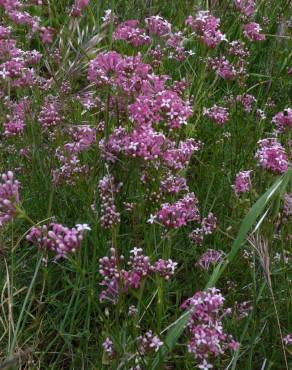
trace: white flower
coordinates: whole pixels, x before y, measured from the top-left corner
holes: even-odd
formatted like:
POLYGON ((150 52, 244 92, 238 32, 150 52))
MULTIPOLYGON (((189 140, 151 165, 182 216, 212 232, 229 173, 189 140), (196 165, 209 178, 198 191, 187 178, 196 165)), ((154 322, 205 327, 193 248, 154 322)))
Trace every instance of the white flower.
POLYGON ((155 221, 157 217, 158 216, 150 214, 150 216, 148 220, 147 219, 147 223, 153 224, 155 221))

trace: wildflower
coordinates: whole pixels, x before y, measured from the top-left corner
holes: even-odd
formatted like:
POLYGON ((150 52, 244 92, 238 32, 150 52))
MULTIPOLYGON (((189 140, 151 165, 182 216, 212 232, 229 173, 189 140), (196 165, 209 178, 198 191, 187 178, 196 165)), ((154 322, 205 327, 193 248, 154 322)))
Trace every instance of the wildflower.
POLYGON ((285 130, 286 129, 292 128, 292 109, 290 108, 288 108, 278 113, 272 118, 272 122, 276 125, 278 130, 281 132, 285 130))
POLYGON ((198 35, 199 39, 203 41, 206 46, 213 48, 217 46, 221 41, 226 40, 225 35, 221 33, 219 29, 220 23, 220 19, 210 15, 209 11, 199 11, 196 16, 196 18, 189 16, 186 21, 186 24, 190 26, 194 32, 198 35))
POLYGON ((73 253, 79 248, 84 237, 84 232, 90 230, 88 224, 81 225, 79 224, 72 228, 71 229, 60 224, 54 223, 49 224, 51 225, 45 225, 34 227, 32 228, 26 238, 32 243, 42 250, 47 251, 51 251, 56 254, 55 259, 66 258, 69 253, 73 253))
POLYGON ((188 222, 198 220, 199 218, 198 201, 194 194, 195 193, 187 193, 183 198, 176 202, 172 204, 166 203, 162 204, 161 208, 157 214, 157 219, 162 222, 164 226, 168 228, 172 228, 176 229, 186 225, 188 222))
POLYGON ((235 306, 236 318, 237 320, 241 320, 248 316, 249 314, 253 309, 253 307, 250 301, 246 301, 239 303, 235 302, 235 306))
POLYGON ((259 148, 256 153, 255 158, 257 159, 260 166, 272 172, 281 174, 287 172, 289 164, 287 155, 283 146, 274 138, 268 138, 258 141, 259 148))
POLYGON ((59 163, 59 168, 52 170, 53 180, 54 184, 59 184, 64 182, 71 185, 75 184, 76 180, 80 178, 82 174, 84 177, 88 170, 88 165, 82 165, 76 154, 68 152, 68 151, 58 147, 55 152, 55 156, 59 163))
POLYGON ((178 263, 174 262, 170 259, 166 260, 160 259, 154 264, 154 271, 156 272, 162 277, 166 280, 169 280, 172 275, 174 275, 175 269, 176 271, 177 264, 178 263))
POLYGON ((248 17, 252 16, 255 12, 256 6, 256 1, 254 0, 235 0, 235 5, 238 10, 244 15, 248 17))
POLYGON ((180 141, 178 147, 176 148, 173 143, 169 142, 169 149, 165 150, 162 156, 163 161, 168 168, 173 169, 179 170, 184 168, 188 165, 193 154, 201 149, 202 143, 191 138, 184 141, 180 141))
POLYGON ((205 235, 210 235, 216 230, 217 226, 217 219, 212 212, 210 212, 207 217, 203 218, 200 222, 201 223, 201 227, 199 227, 193 230, 189 235, 191 241, 195 243, 195 244, 202 245, 204 240, 205 235))
POLYGON ((8 172, 1 175, 0 192, 0 227, 11 220, 16 217, 18 211, 17 210, 16 206, 20 203, 19 190, 20 183, 14 179, 14 175, 12 171, 8 171, 8 172))
POLYGON ((113 20, 114 22, 115 17, 112 10, 110 9, 106 9, 103 17, 101 17, 101 18, 104 23, 104 24, 108 24, 112 22, 113 20))
POLYGON ((42 43, 47 44, 49 44, 53 43, 53 37, 55 33, 55 29, 54 29, 50 27, 42 27, 40 30, 40 35, 42 43))
POLYGON ((284 196, 284 201, 283 212, 286 217, 288 217, 292 216, 292 193, 286 193, 284 196))
POLYGON ((220 126, 222 126, 228 121, 229 117, 229 113, 227 108, 222 107, 218 106, 216 104, 212 107, 207 109, 208 108, 204 108, 203 111, 203 115, 207 116, 209 118, 220 126))
POLYGON ((161 37, 165 37, 171 33, 171 24, 167 21, 161 17, 157 15, 158 16, 151 16, 145 19, 146 29, 148 30, 151 35, 156 35, 161 37))
POLYGON ((12 111, 10 115, 8 115, 8 121, 4 123, 4 136, 8 137, 17 135, 23 133, 25 126, 25 113, 29 110, 29 106, 30 102, 28 98, 24 98, 19 101, 19 102, 12 105, 12 111))
POLYGON ((58 98, 57 98, 53 96, 46 96, 44 104, 39 115, 39 121, 42 127, 42 128, 46 129, 59 125, 63 118, 61 114, 60 104, 58 98))
POLYGON ((158 336, 153 334, 154 333, 150 330, 146 332, 144 336, 139 336, 137 339, 138 344, 139 348, 139 352, 144 355, 152 351, 157 352, 159 349, 163 344, 163 343, 159 338, 158 336))
POLYGON ((72 8, 72 13, 71 11, 72 16, 76 17, 80 17, 84 9, 88 6, 89 2, 89 0, 75 0, 75 1, 72 8))
POLYGON ((243 94, 245 95, 237 95, 236 97, 236 101, 240 103, 241 103, 245 112, 249 113, 251 112, 253 108, 253 104, 256 102, 256 98, 252 95, 248 94, 243 94))
POLYGON ((91 128, 90 126, 84 125, 83 126, 79 126, 75 127, 70 130, 70 134, 73 136, 74 142, 65 144, 64 147, 65 150, 72 154, 77 154, 83 151, 87 150, 95 143, 96 139, 96 132, 95 128, 91 128))
POLYGON ((207 271, 209 268, 211 264, 215 264, 221 260, 224 254, 222 251, 218 251, 213 249, 208 249, 199 259, 197 263, 197 265, 201 267, 203 270, 207 271))
POLYGON ((121 187, 122 187, 122 183, 116 183, 114 177, 111 175, 105 175, 99 182, 99 190, 101 201, 101 214, 100 221, 103 228, 110 228, 114 225, 120 223, 120 214, 117 210, 115 203, 114 194, 119 192, 121 187))
POLYGON ((114 352, 114 347, 113 343, 110 339, 110 338, 107 337, 103 343, 102 345, 104 350, 108 357, 110 357, 110 358, 114 356, 115 350, 114 352))
POLYGON ((176 194, 182 191, 189 191, 189 189, 186 182, 186 179, 182 177, 176 176, 169 174, 165 179, 161 180, 160 187, 161 191, 166 194, 176 194))
POLYGON ((283 341, 286 346, 288 346, 292 345, 292 333, 291 333, 287 335, 283 338, 283 341))
POLYGON ((178 60, 176 61, 181 61, 185 60, 186 56, 186 52, 184 46, 184 38, 182 33, 180 32, 173 32, 175 33, 171 33, 167 39, 166 43, 166 47, 170 49, 170 52, 169 57, 178 60))
POLYGON ((243 193, 250 191, 251 187, 251 182, 250 175, 252 171, 250 170, 248 171, 242 171, 237 174, 236 177, 234 185, 232 185, 233 190, 234 190, 236 195, 240 195, 238 194, 243 193))
POLYGON ((259 24, 255 22, 251 22, 245 25, 244 26, 244 31, 243 33, 245 37, 251 41, 261 41, 265 40, 265 35, 261 34, 260 35, 261 28, 259 24))
POLYGON ((246 48, 244 43, 240 41, 236 40, 229 43, 229 48, 228 52, 229 54, 243 59, 249 56, 249 50, 246 48))
POLYGON ((188 309, 190 314, 188 323, 187 325, 190 336, 190 340, 188 346, 188 351, 194 355, 201 369, 212 368, 212 361, 224 353, 229 349, 236 350, 238 347, 238 343, 234 341, 232 337, 224 332, 222 318, 232 311, 229 309, 223 311, 224 298, 218 289, 214 288, 210 288, 204 292, 198 292, 192 297, 186 300, 181 306, 182 309, 188 309))
POLYGON ((228 80, 233 79, 236 75, 237 73, 233 65, 223 56, 224 57, 216 58, 209 58, 208 63, 210 67, 217 75, 226 80, 228 80))
POLYGON ((128 315, 132 317, 136 316, 138 312, 138 309, 133 305, 131 305, 128 310, 128 315))
POLYGON ((157 273, 167 280, 173 275, 177 264, 171 260, 166 261, 161 259, 153 265, 150 262, 150 258, 144 255, 142 248, 135 248, 130 251, 130 257, 127 265, 128 269, 123 268, 124 256, 122 255, 118 257, 115 249, 111 248, 111 257, 104 257, 99 260, 99 271, 103 279, 100 285, 102 285, 105 289, 100 294, 100 302, 109 301, 116 304, 121 293, 127 293, 130 288, 137 289, 141 286, 142 280, 154 273, 157 273))
POLYGON ((113 39, 116 40, 123 40, 129 42, 132 46, 136 47, 149 44, 151 43, 151 39, 147 34, 146 36, 145 30, 138 27, 139 21, 137 20, 129 20, 127 21, 122 23, 117 26, 113 33, 113 39))
POLYGON ((157 218, 157 216, 155 215, 150 214, 150 216, 148 220, 146 221, 150 224, 153 224, 157 218))

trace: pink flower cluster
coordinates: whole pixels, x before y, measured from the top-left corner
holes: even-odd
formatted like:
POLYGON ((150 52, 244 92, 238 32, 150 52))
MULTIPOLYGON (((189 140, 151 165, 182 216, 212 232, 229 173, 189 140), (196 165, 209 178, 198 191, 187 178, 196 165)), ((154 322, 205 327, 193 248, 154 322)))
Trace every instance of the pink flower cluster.
POLYGON ((39 122, 41 125, 43 129, 48 129, 55 126, 59 125, 62 121, 63 120, 63 116, 61 114, 61 109, 59 99, 53 96, 46 96, 44 104, 39 115, 39 122))
POLYGON ((148 353, 153 351, 157 352, 159 349, 163 344, 163 343, 159 338, 158 336, 153 334, 154 333, 150 330, 146 332, 144 336, 139 336, 137 339, 139 351, 140 354, 144 355, 148 353))
POLYGON ((148 31, 150 35, 155 35, 160 37, 164 37, 170 35, 171 31, 171 24, 166 20, 160 16, 156 15, 157 16, 151 16, 145 19, 146 28, 148 31))
POLYGON ((6 223, 15 218, 17 214, 17 210, 15 206, 20 203, 19 190, 20 183, 14 179, 14 175, 12 171, 8 171, 8 172, 1 175, 0 192, 0 228, 6 223))
POLYGON ((176 176, 170 174, 162 180, 161 181, 160 185, 160 189, 163 194, 176 194, 183 191, 189 191, 189 189, 187 185, 187 182, 185 178, 176 176))
POLYGON ((235 5, 238 10, 244 15, 248 17, 252 16, 255 12, 256 6, 256 1, 254 0, 235 0, 235 5))
POLYGON ((73 5, 71 14, 75 17, 80 17, 82 13, 87 6, 88 6, 89 2, 89 0, 75 0, 73 5))
POLYGON ((152 89, 155 82, 151 76, 151 66, 142 62, 140 54, 132 57, 125 57, 114 51, 109 51, 111 52, 99 53, 90 63, 88 69, 88 79, 91 83, 95 83, 98 87, 109 86, 114 89, 118 89, 128 95, 141 91, 141 89, 145 92, 152 89))
POLYGON ((226 80, 229 80, 234 79, 237 73, 235 67, 227 60, 225 56, 220 57, 210 58, 209 57, 208 63, 210 68, 220 77, 226 80))
POLYGON ((278 113, 272 118, 272 122, 276 125, 278 130, 281 132, 282 132, 286 129, 288 129, 292 128, 292 109, 290 108, 288 108, 278 113))
POLYGON ((169 147, 163 154, 163 161, 169 169, 178 170, 182 170, 188 165, 193 154, 201 149, 202 143, 192 138, 180 141, 177 149, 172 141, 168 143, 169 147))
POLYGON ((258 161, 259 165, 265 169, 275 173, 281 174, 285 173, 288 169, 289 165, 288 157, 283 146, 274 138, 269 138, 258 141, 259 148, 256 153, 255 157, 258 161))
POLYGON ((245 112, 249 113, 252 112, 253 108, 253 104, 256 102, 256 98, 252 95, 248 94, 243 94, 245 95, 237 95, 236 97, 236 101, 240 103, 241 103, 242 106, 245 112))
POLYGON ((83 175, 84 177, 88 170, 87 165, 82 165, 76 154, 68 152, 60 147, 58 147, 55 152, 55 156, 59 164, 58 168, 52 170, 53 183, 57 185, 62 183, 66 183, 72 185, 74 185, 77 179, 78 179, 83 175))
POLYGON ((198 201, 194 194, 195 193, 188 193, 181 199, 172 204, 166 203, 162 204, 160 209, 156 215, 158 221, 162 223, 165 227, 177 229, 181 227, 186 225, 188 222, 195 221, 199 220, 200 216, 198 206, 198 201))
POLYGON ((261 29, 260 25, 258 23, 254 22, 247 23, 249 24, 244 25, 244 29, 243 33, 246 38, 251 41, 261 41, 265 40, 265 35, 264 35, 260 33, 261 29))
POLYGON ((112 358, 113 357, 115 353, 114 346, 113 342, 107 337, 103 343, 102 345, 105 353, 106 353, 109 358, 112 358))
POLYGON ((251 182, 250 175, 252 171, 253 170, 248 170, 250 171, 242 171, 237 174, 235 180, 234 185, 233 183, 232 187, 236 195, 238 195, 242 193, 249 192, 251 189, 251 182))
POLYGON ((105 175, 99 182, 99 191, 101 203, 101 209, 100 222, 103 228, 110 228, 114 225, 120 223, 120 214, 117 210, 115 203, 114 195, 119 192, 122 186, 122 183, 117 183, 112 175, 105 175))
POLYGON ((129 108, 130 112, 130 116, 134 121, 140 125, 159 123, 160 121, 164 121, 172 129, 178 128, 187 123, 187 119, 191 116, 192 110, 188 102, 183 101, 179 95, 175 92, 170 90, 165 89, 157 92, 155 95, 140 95, 137 99, 135 103, 131 104, 129 108))
POLYGON ((292 193, 286 193, 284 196, 284 201, 283 212, 286 218, 287 217, 291 217, 292 215, 292 193))
POLYGON ((7 115, 8 121, 4 123, 4 136, 9 137, 18 135, 23 133, 25 126, 25 113, 29 110, 30 102, 28 98, 24 98, 19 100, 19 102, 12 104, 11 110, 11 114, 7 115))
POLYGON ((222 126, 228 121, 229 117, 229 113, 227 108, 222 107, 218 106, 216 104, 212 107, 207 109, 208 108, 204 108, 203 111, 203 115, 207 116, 209 118, 220 126, 222 126))
POLYGON ((190 341, 188 345, 188 351, 193 354, 198 362, 198 367, 201 369, 208 369, 213 368, 212 361, 225 353, 229 349, 236 350, 240 345, 229 335, 224 331, 222 318, 231 312, 231 309, 223 310, 224 298, 218 289, 214 288, 211 288, 204 292, 198 292, 192 297, 186 300, 181 306, 182 309, 188 309, 189 311, 188 331, 190 335, 190 341))
POLYGON ((225 36, 219 29, 220 23, 220 19, 210 15, 209 11, 199 11, 196 15, 196 17, 189 16, 186 21, 186 25, 189 25, 196 34, 198 35, 199 39, 203 41, 206 46, 213 48, 217 46, 222 40, 226 40, 225 36))
POLYGON ((211 212, 210 212, 207 217, 206 217, 201 220, 197 220, 199 221, 201 225, 197 228, 192 231, 189 236, 192 242, 199 245, 202 245, 204 240, 205 236, 213 234, 217 227, 217 219, 215 215, 211 212))
POLYGON ((197 262, 197 265, 206 271, 207 271, 212 263, 212 265, 218 263, 223 258, 224 254, 222 251, 218 251, 213 249, 209 249, 204 253, 202 254, 197 262))
POLYGON ((127 270, 122 268, 124 261, 124 257, 122 256, 118 257, 115 249, 111 248, 111 257, 104 257, 99 260, 99 271, 103 279, 100 285, 106 288, 100 293, 100 302, 109 301, 116 304, 121 293, 127 293, 130 287, 136 289, 140 287, 142 280, 153 273, 157 273, 163 278, 167 280, 174 274, 177 264, 170 259, 166 261, 161 259, 152 265, 148 256, 144 256, 142 248, 135 248, 130 251, 130 258, 128 263, 129 269, 127 270))
POLYGON ((284 344, 287 346, 291 346, 292 344, 292 333, 290 333, 284 337, 283 340, 284 344))
POLYGON ((32 228, 27 236, 27 240, 35 245, 40 249, 44 251, 51 251, 56 254, 55 259, 66 258, 69 253, 74 253, 80 246, 82 240, 83 240, 85 231, 90 230, 89 226, 85 224, 83 225, 78 224, 73 228, 69 228, 57 223, 51 223, 50 225, 46 225, 38 226, 32 228))
POLYGON ((82 126, 78 126, 72 127, 69 131, 70 135, 72 136, 73 142, 68 143, 64 145, 65 150, 69 153, 73 154, 77 154, 81 152, 89 149, 96 141, 96 129, 91 127, 87 125, 80 125, 82 126))
POLYGON ((79 126, 73 126, 68 129, 68 133, 73 141, 73 142, 65 143, 63 147, 58 147, 55 152, 55 156, 59 164, 57 168, 52 171, 53 178, 53 182, 56 184, 65 183, 73 185, 77 179, 81 178, 81 175, 85 175, 89 169, 87 164, 82 165, 79 157, 78 157, 80 153, 84 151, 89 150, 91 146, 95 143, 96 139, 96 129, 86 125, 79 126))
POLYGON ((135 47, 138 47, 144 45, 148 45, 151 43, 151 39, 145 32, 145 30, 138 27, 140 21, 136 20, 129 20, 119 24, 116 28, 113 33, 113 40, 122 40, 126 41, 130 44, 135 47))

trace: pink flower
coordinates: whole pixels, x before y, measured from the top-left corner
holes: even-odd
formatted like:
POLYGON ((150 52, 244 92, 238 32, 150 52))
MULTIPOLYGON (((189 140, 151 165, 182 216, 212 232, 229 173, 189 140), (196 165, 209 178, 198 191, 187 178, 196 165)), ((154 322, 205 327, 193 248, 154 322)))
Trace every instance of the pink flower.
POLYGON ((82 240, 83 240, 85 231, 90 230, 89 226, 85 224, 81 225, 77 224, 74 228, 69 228, 60 224, 52 223, 49 225, 38 226, 32 228, 27 236, 27 240, 35 245, 42 250, 49 251, 53 251, 56 255, 55 259, 66 258, 67 254, 75 252, 80 246, 82 240))
POLYGON ((188 331, 190 336, 190 340, 188 346, 188 351, 193 354, 197 361, 200 369, 208 369, 213 367, 211 362, 223 354, 229 349, 236 350, 239 344, 235 342, 231 335, 226 334, 223 327, 222 318, 232 311, 229 309, 223 310, 224 298, 218 289, 214 288, 210 288, 206 291, 199 291, 192 297, 186 300, 181 306, 182 309, 189 309, 188 331))
POLYGON ((171 259, 166 260, 160 259, 154 264, 153 270, 166 280, 169 280, 171 276, 173 276, 177 266, 177 263, 172 261, 171 259))
POLYGON ((72 13, 71 11, 72 16, 76 17, 80 17, 84 9, 88 6, 89 2, 89 0, 75 0, 75 1, 72 8, 72 13))
POLYGON ((229 113, 227 108, 222 107, 218 106, 216 104, 212 107, 207 109, 208 108, 204 108, 203 111, 203 115, 207 116, 209 118, 220 126, 222 126, 228 121, 229 117, 229 113))
POLYGON ((256 6, 256 1, 254 0, 235 0, 235 5, 242 14, 248 17, 252 16, 255 12, 256 6))
POLYGON ((14 180, 14 176, 13 172, 9 171, 1 175, 0 180, 1 180, 0 187, 0 227, 11 220, 16 217, 17 213, 16 205, 20 204, 19 189, 20 183, 16 180, 14 180))
POLYGON ((284 201, 283 212, 286 217, 291 217, 292 215, 292 193, 286 193, 284 196, 284 201))
POLYGON ((99 182, 99 192, 101 200, 101 212, 100 221, 103 228, 110 228, 114 225, 120 223, 120 214, 117 210, 115 203, 114 194, 118 193, 122 187, 122 183, 116 183, 114 177, 110 175, 105 175, 99 182))
POLYGON ((116 40, 123 40, 129 42, 132 46, 136 47, 144 45, 147 45, 151 43, 151 39, 147 34, 146 36, 145 30, 138 27, 139 21, 137 20, 129 20, 127 21, 122 23, 117 26, 113 34, 113 39, 116 40))
POLYGON ((120 294, 128 292, 129 288, 136 289, 140 287, 142 280, 154 273, 157 273, 167 280, 173 275, 177 264, 171 260, 166 261, 161 259, 153 265, 151 265, 149 257, 144 255, 142 248, 135 248, 130 251, 130 257, 127 270, 123 268, 124 258, 122 255, 118 258, 115 248, 111 248, 111 257, 104 257, 99 260, 99 271, 103 278, 103 279, 100 285, 105 288, 100 294, 100 302, 109 301, 116 305, 120 294))
POLYGON ((223 56, 224 57, 216 58, 209 58, 208 63, 210 67, 217 75, 226 80, 230 80, 234 78, 235 77, 237 73, 233 65, 223 56))
POLYGON ((40 35, 42 43, 47 44, 49 44, 53 43, 53 37, 56 31, 52 28, 50 27, 42 27, 40 30, 40 35))
POLYGON ((47 129, 56 126, 61 122, 63 118, 61 114, 61 109, 59 99, 53 96, 46 96, 44 104, 39 115, 39 121, 43 129, 47 129))
POLYGON ((213 249, 208 249, 199 259, 197 263, 197 265, 201 267, 203 270, 207 271, 209 268, 211 264, 215 264, 221 260, 224 254, 222 251, 218 251, 213 249))
POLYGON ((253 104, 256 102, 256 98, 252 95, 248 94, 243 94, 245 95, 237 95, 236 97, 236 101, 241 103, 245 112, 249 113, 252 112, 253 108, 253 104))
POLYGON ((245 25, 244 26, 244 31, 243 33, 245 37, 251 41, 261 41, 265 40, 265 35, 261 34, 260 35, 261 28, 259 24, 255 22, 251 22, 245 25))
POLYGON ((189 221, 195 221, 199 219, 198 201, 194 194, 195 193, 187 193, 183 198, 172 204, 166 203, 162 204, 161 209, 158 211, 157 216, 158 221, 162 222, 164 226, 168 228, 172 228, 176 229, 186 225, 189 221))
POLYGON ((269 138, 258 141, 259 147, 256 153, 255 158, 257 159, 260 166, 272 172, 280 174, 285 173, 288 169, 289 164, 287 155, 283 146, 274 138, 269 138))
POLYGON ((237 174, 236 177, 234 185, 232 185, 233 190, 234 190, 236 195, 247 192, 251 190, 251 182, 250 175, 252 171, 250 170, 248 171, 242 171, 237 174))
POLYGON ((157 15, 158 16, 151 16, 145 19, 146 29, 148 30, 150 34, 155 35, 162 37, 164 37, 170 34, 171 32, 171 24, 167 21, 161 17, 157 15))
POLYGON ((140 353, 145 355, 146 354, 153 351, 153 349, 156 353, 163 344, 162 340, 161 342, 159 338, 159 337, 153 334, 151 330, 148 330, 144 336, 139 336, 137 339, 138 344, 140 353))
POLYGON ((219 29, 220 19, 210 15, 209 11, 200 11, 196 14, 196 18, 189 16, 186 21, 186 24, 190 26, 194 32, 198 35, 199 39, 203 41, 206 46, 213 48, 217 46, 222 40, 226 40, 225 35, 221 33, 219 29))
POLYGON ((292 128, 292 110, 291 108, 287 108, 287 109, 282 110, 284 111, 278 113, 273 117, 272 122, 276 125, 278 130, 281 132, 285 130, 286 129, 292 128))
POLYGON ((292 345, 292 333, 291 333, 287 335, 283 338, 283 341, 286 346, 288 346, 292 345))

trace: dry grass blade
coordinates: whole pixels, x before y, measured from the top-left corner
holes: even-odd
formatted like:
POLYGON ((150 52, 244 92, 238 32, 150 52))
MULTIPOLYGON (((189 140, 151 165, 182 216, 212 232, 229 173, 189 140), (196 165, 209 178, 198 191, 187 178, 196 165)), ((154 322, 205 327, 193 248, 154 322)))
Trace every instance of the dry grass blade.
POLYGON ((286 369, 289 370, 289 367, 286 354, 282 331, 278 311, 272 285, 270 265, 270 259, 267 240, 266 240, 257 233, 256 235, 250 235, 247 239, 251 245, 256 251, 258 255, 264 274, 267 284, 269 288, 272 299, 275 312, 277 321, 277 325, 278 327, 281 340, 281 344, 284 358, 285 364, 286 369))

